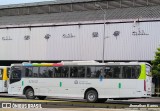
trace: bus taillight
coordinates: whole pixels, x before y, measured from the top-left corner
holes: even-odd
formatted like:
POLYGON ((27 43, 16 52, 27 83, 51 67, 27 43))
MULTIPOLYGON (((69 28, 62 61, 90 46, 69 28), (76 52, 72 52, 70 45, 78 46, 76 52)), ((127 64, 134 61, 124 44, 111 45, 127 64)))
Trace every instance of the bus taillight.
POLYGON ((146 80, 144 80, 144 91, 146 91, 146 80))

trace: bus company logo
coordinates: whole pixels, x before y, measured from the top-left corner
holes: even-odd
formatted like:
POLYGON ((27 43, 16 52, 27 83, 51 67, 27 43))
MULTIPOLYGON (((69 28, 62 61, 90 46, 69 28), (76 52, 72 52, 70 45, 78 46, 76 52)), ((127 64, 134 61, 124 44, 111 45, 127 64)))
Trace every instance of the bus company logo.
POLYGON ((11 103, 2 103, 2 108, 11 108, 11 103))
POLYGON ((22 109, 30 108, 28 109, 32 108, 42 108, 42 104, 33 103, 29 104, 31 103, 2 103, 2 108, 24 108, 22 109))
POLYGON ((74 84, 78 84, 78 80, 76 80, 75 79, 74 84))

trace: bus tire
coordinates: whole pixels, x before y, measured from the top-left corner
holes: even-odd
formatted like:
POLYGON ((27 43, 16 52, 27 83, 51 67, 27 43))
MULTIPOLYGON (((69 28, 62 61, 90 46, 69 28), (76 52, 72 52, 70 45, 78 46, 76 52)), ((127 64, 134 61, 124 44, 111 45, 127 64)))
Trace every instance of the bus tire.
POLYGON ((97 93, 95 90, 89 90, 86 94, 86 96, 87 102, 91 102, 92 103, 97 102, 98 98, 98 94, 97 93))
POLYGON ((35 99, 34 92, 32 88, 30 88, 26 90, 25 95, 27 99, 35 99))
POLYGON ((38 99, 43 100, 47 97, 45 96, 37 96, 38 99))

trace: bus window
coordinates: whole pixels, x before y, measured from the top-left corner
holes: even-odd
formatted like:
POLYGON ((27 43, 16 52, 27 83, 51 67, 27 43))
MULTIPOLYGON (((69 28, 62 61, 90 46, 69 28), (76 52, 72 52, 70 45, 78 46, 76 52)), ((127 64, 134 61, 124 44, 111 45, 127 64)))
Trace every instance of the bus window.
POLYGON ((137 79, 139 77, 140 71, 140 66, 132 66, 132 77, 130 78, 135 79, 137 79))
POLYGON ((12 77, 10 78, 15 79, 20 79, 21 77, 21 71, 19 70, 15 70, 13 71, 12 72, 12 77))
POLYGON ((68 78, 69 72, 69 67, 55 67, 54 72, 54 77, 57 78, 68 78))
POLYGON ((113 66, 113 70, 114 74, 113 72, 113 78, 119 78, 120 74, 121 70, 120 72, 121 68, 120 66, 113 66))
POLYGON ((140 66, 135 66, 135 74, 134 76, 133 74, 134 78, 138 78, 140 74, 141 68, 140 66))
POLYGON ((89 66, 91 67, 87 67, 87 73, 86 77, 89 78, 99 78, 100 76, 103 72, 103 67, 99 66, 95 67, 97 66, 89 66))
POLYGON ((138 78, 140 71, 140 66, 123 66, 122 78, 133 79, 134 79, 138 78))
POLYGON ((70 77, 72 78, 73 77, 80 78, 84 78, 85 76, 85 67, 83 66, 78 66, 74 67, 70 67, 70 77))
POLYGON ((78 77, 80 78, 84 78, 85 76, 85 67, 84 66, 80 66, 79 68, 78 66, 78 77))
POLYGON ((4 69, 0 69, 0 80, 2 80, 3 70, 4 69))
POLYGON ((132 71, 131 73, 132 70, 132 67, 130 66, 123 66, 123 71, 122 78, 131 78, 132 71))
POLYGON ((61 77, 65 77, 68 78, 69 74, 69 67, 62 67, 61 72, 61 77))
POLYGON ((105 72, 105 77, 108 78, 112 78, 113 76, 112 77, 113 73, 113 69, 110 67, 105 67, 104 74, 105 72))
POLYGON ((73 78, 78 76, 78 67, 70 67, 70 77, 73 78))
POLYGON ((17 67, 15 69, 14 67, 12 68, 11 79, 20 79, 21 77, 21 69, 17 67))
POLYGON ((33 67, 32 72, 32 76, 30 77, 39 77, 40 76, 39 71, 39 67, 33 67))
POLYGON ((48 67, 48 73, 49 77, 53 77, 53 71, 54 67, 48 67))
POLYGON ((21 74, 22 70, 21 72, 21 67, 12 67, 11 69, 11 73, 10 84, 16 82, 20 81, 21 79, 21 74))
MULTIPOLYGON (((40 67, 40 73, 39 73, 39 77, 42 77, 42 78, 50 78, 50 77, 53 77, 53 67, 40 67)), ((38 69, 37 70, 38 70, 38 69)), ((38 72, 38 71, 37 71, 38 72)))
POLYGON ((60 72, 61 72, 59 67, 55 67, 54 72, 54 77, 57 77, 55 78, 60 77, 60 72))
POLYGON ((32 67, 26 67, 25 70, 25 77, 32 77, 32 67))
MULTIPOLYGON (((46 78, 50 75, 48 75, 47 67, 40 67, 40 70, 39 77, 46 78)), ((38 68, 35 73, 37 72, 38 74, 38 68)))

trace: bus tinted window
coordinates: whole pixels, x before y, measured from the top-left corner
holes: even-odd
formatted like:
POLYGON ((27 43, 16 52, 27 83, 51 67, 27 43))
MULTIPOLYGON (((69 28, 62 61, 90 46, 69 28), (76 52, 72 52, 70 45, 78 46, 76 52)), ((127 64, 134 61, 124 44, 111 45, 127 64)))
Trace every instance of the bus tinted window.
POLYGON ((106 68, 105 66, 104 75, 105 73, 104 77, 107 78, 121 78, 121 66, 107 66, 106 68))
POLYGON ((113 68, 108 66, 109 67, 105 67, 104 73, 105 73, 104 77, 108 78, 112 78, 113 76, 113 68))
POLYGON ((30 77, 37 77, 41 75, 41 72, 39 75, 39 67, 33 67, 32 70, 32 76, 30 77))
POLYGON ((53 76, 53 67, 40 67, 40 70, 39 77, 46 78, 54 77, 53 76))
POLYGON ((55 67, 54 72, 54 77, 59 78, 67 78, 69 73, 69 67, 55 67))
POLYGON ((77 78, 84 78, 85 76, 85 67, 83 66, 76 66, 74 67, 70 67, 70 77, 72 78, 76 77, 77 78))
POLYGON ((33 77, 32 72, 32 67, 26 67, 25 70, 25 77, 33 77))
POLYGON ((49 77, 53 77, 53 72, 54 68, 52 67, 48 67, 48 73, 49 77))
POLYGON ((113 74, 113 78, 119 78, 121 71, 120 73, 121 67, 119 66, 114 66, 113 69, 114 73, 113 74))
POLYGON ((103 72, 103 67, 99 66, 98 67, 94 66, 89 66, 91 67, 87 67, 87 72, 86 77, 89 78, 99 78, 100 76, 103 72))
POLYGON ((21 70, 17 69, 15 69, 13 70, 11 76, 12 74, 11 78, 14 79, 20 79, 21 77, 21 70))
POLYGON ((2 80, 3 70, 4 69, 0 69, 0 80, 2 80))
POLYGON ((78 73, 77 77, 84 78, 85 76, 85 67, 84 66, 80 66, 79 68, 78 66, 78 73))
POLYGON ((140 66, 123 66, 122 77, 123 78, 131 79, 135 79, 138 78, 140 71, 140 66))

